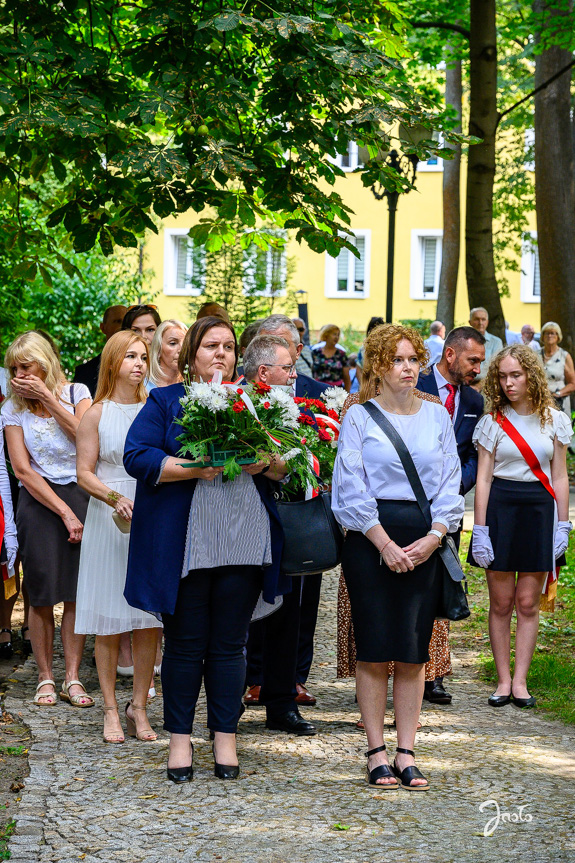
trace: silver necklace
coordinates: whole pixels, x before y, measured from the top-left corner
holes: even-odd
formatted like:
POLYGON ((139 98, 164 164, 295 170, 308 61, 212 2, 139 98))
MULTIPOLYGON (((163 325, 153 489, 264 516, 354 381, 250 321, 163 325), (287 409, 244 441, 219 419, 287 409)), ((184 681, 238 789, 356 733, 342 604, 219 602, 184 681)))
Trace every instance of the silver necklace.
MULTIPOLYGON (((135 416, 131 414, 124 409, 120 403, 110 400, 111 403, 121 410, 122 413, 132 422, 135 416)), ((138 405, 140 410, 144 403, 132 403, 132 405, 138 405)), ((139 409, 135 414, 139 413, 139 409)))

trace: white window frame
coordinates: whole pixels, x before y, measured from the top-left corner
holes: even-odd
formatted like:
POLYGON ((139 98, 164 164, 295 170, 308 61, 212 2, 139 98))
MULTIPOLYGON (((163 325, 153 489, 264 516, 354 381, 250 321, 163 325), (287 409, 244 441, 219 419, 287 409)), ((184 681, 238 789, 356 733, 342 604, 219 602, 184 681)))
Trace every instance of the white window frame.
MULTIPOLYGON (((369 298, 370 290, 371 241, 371 229, 352 229, 355 237, 364 239, 364 285, 362 293, 350 289, 351 277, 351 262, 357 260, 353 254, 349 251, 348 268, 348 290, 344 292, 337 289, 338 256, 334 257, 326 253, 326 258, 324 280, 324 291, 326 298, 343 299, 364 299, 369 298)), ((342 234, 339 236, 348 236, 342 234)))
POLYGON ((177 266, 177 238, 188 236, 190 228, 168 228, 164 230, 164 280, 163 293, 167 296, 197 296, 203 293, 205 277, 202 275, 202 288, 195 288, 190 285, 181 290, 176 288, 177 266))
POLYGON ((537 239, 537 231, 529 232, 528 236, 524 241, 522 247, 520 289, 520 298, 523 303, 541 304, 541 296, 537 296, 533 293, 535 273, 535 268, 538 264, 538 253, 537 246, 532 241, 537 239))
MULTIPOLYGON (((282 287, 279 291, 272 292, 271 283, 272 278, 273 254, 276 250, 270 246, 265 252, 253 243, 244 251, 244 268, 247 272, 249 266, 249 255, 266 254, 266 290, 254 292, 259 296, 266 297, 281 297, 286 295, 287 281, 287 253, 285 244, 280 251, 281 258, 280 262, 282 287)), ((244 291, 249 290, 249 277, 246 271, 246 274, 243 279, 244 285, 244 291)), ((287 231, 274 231, 274 235, 287 239, 287 231)))
MULTIPOLYGON (((417 165, 417 173, 432 173, 443 172, 444 168, 444 162, 443 158, 438 156, 436 164, 430 164, 428 160, 424 161, 419 161, 417 165)), ((443 145, 443 136, 440 134, 433 133, 432 136, 434 140, 443 145)))
POLYGON ((334 162, 340 169, 347 173, 355 171, 358 167, 362 167, 364 165, 359 160, 359 148, 357 142, 351 140, 348 144, 348 152, 350 164, 349 166, 345 166, 342 164, 343 160, 343 154, 337 154, 336 158, 329 157, 330 161, 334 162))
POLYGON ((443 229, 412 229, 411 234, 410 292, 411 299, 426 301, 437 301, 442 257, 442 251, 443 229), (423 266, 424 246, 423 239, 432 238, 438 239, 435 270, 435 287, 433 293, 423 293, 423 266))

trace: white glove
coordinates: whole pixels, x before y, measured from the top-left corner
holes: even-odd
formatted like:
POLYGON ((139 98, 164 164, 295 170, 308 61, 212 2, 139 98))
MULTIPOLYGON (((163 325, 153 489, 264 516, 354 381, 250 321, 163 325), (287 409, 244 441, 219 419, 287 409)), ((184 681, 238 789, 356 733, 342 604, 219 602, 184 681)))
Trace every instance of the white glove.
POLYGON ((572 524, 568 521, 566 522, 558 522, 554 540, 554 555, 556 560, 564 553, 568 546, 569 539, 569 535, 572 529, 572 524))
POLYGON ((488 526, 474 525, 472 536, 472 554, 474 559, 478 565, 484 568, 488 568, 494 558, 494 553, 491 541, 489 537, 489 530, 488 526))
POLYGON ((8 570, 13 569, 16 558, 18 551, 18 544, 17 537, 14 535, 5 534, 4 539, 5 544, 8 558, 8 570))

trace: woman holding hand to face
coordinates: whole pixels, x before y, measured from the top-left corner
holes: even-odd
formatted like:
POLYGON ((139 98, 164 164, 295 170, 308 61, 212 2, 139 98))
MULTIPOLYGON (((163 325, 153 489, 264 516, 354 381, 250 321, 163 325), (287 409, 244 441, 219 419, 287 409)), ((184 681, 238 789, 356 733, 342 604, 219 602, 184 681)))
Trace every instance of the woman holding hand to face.
POLYGON ((573 434, 567 415, 555 408, 539 358, 529 346, 516 344, 505 348, 492 359, 483 388, 487 412, 476 426, 473 439, 478 451, 478 467, 473 535, 468 558, 469 563, 485 568, 490 599, 489 634, 498 676, 498 685, 488 703, 495 708, 512 702, 519 707, 532 707, 536 704, 527 687, 527 676, 537 640, 540 599, 548 571, 553 571, 566 550, 572 525, 569 520, 569 487, 565 453, 573 434), (517 618, 514 672, 510 668, 510 624, 514 607, 517 618))

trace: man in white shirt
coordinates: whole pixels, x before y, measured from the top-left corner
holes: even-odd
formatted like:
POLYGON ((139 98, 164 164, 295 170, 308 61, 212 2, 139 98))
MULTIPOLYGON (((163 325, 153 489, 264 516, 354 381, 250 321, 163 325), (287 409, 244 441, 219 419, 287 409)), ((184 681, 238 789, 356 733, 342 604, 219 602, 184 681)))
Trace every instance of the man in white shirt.
POLYGON ((501 339, 487 332, 489 321, 489 316, 487 311, 484 307, 471 308, 469 324, 485 338, 485 359, 482 363, 480 372, 474 385, 477 389, 481 389, 483 379, 485 378, 491 359, 504 347, 501 339))
POLYGON ((521 329, 521 337, 522 343, 528 346, 537 351, 540 350, 540 345, 535 339, 535 331, 533 326, 529 324, 525 324, 521 329))
POLYGON ((424 341, 425 346, 429 352, 430 356, 430 360, 429 365, 431 366, 438 362, 441 358, 443 351, 445 336, 445 326, 441 321, 437 320, 430 325, 430 337, 424 341))

